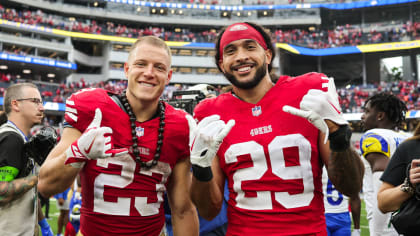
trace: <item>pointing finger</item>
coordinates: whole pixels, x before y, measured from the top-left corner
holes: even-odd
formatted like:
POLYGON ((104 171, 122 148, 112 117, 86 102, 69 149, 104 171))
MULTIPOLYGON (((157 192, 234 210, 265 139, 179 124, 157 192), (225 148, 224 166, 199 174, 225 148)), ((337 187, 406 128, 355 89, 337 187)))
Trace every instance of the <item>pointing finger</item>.
POLYGON ((190 130, 190 132, 193 130, 195 130, 197 126, 196 122, 192 116, 188 114, 187 116, 186 114, 186 119, 187 119, 190 130))
POLYGON ((227 135, 235 124, 235 120, 231 119, 233 120, 229 120, 225 127, 223 129, 219 134, 218 136, 217 134, 216 140, 217 142, 221 142, 227 135))
POLYGON ((293 115, 299 116, 306 119, 310 116, 311 112, 310 111, 306 111, 302 110, 286 105, 284 106, 283 107, 283 111, 289 113, 293 115))

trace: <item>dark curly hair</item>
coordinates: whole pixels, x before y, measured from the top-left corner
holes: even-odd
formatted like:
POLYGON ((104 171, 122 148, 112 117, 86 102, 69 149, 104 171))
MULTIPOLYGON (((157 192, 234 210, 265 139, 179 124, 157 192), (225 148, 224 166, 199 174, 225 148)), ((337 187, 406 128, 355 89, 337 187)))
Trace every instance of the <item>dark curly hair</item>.
MULTIPOLYGON (((272 57, 269 65, 268 66, 268 72, 270 73, 272 69, 272 61, 274 60, 275 56, 275 51, 272 41, 271 43, 271 38, 270 33, 268 30, 257 24, 249 22, 243 22, 249 25, 259 32, 262 36, 267 46, 267 49, 271 50, 272 54, 272 57)), ((220 72, 222 72, 222 71, 219 65, 220 56, 220 50, 219 52, 220 45, 220 41, 227 27, 224 27, 219 33, 216 39, 216 43, 215 47, 216 51, 215 56, 215 62, 220 72)))
POLYGON ((393 122, 396 126, 400 126, 405 120, 405 116, 407 108, 404 102, 397 97, 391 93, 384 92, 380 92, 372 96, 366 100, 364 107, 370 102, 370 106, 378 111, 384 112, 389 121, 393 122))

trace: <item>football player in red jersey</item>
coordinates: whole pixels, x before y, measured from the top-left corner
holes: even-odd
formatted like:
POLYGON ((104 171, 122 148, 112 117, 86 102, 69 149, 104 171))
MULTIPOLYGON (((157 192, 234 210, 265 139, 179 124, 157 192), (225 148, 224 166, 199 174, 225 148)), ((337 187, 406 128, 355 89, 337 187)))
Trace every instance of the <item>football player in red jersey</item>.
POLYGON ((206 99, 197 105, 194 112, 198 125, 190 118, 191 159, 193 171, 192 198, 199 210, 200 216, 210 219, 218 213, 223 199, 223 183, 227 178, 229 191, 228 212, 228 226, 227 235, 327 235, 324 212, 321 177, 323 164, 327 167, 329 178, 339 191, 351 197, 358 194, 362 186, 363 164, 355 151, 350 145, 351 132, 347 122, 341 114, 333 79, 319 73, 309 73, 298 77, 281 76, 274 85, 269 77, 275 52, 268 33, 260 26, 250 23, 234 23, 221 32, 217 41, 215 58, 219 69, 233 85, 232 92, 219 95, 215 98, 206 99))
POLYGON ((66 125, 59 143, 49 155, 40 172, 39 190, 46 197, 62 191, 73 183, 75 177, 80 172, 82 189, 81 230, 82 235, 165 235, 163 200, 163 194, 167 191, 172 213, 174 235, 198 235, 198 221, 196 209, 190 198, 190 188, 191 182, 189 154, 189 129, 186 112, 176 109, 159 99, 165 87, 169 82, 172 75, 170 50, 163 40, 153 36, 141 37, 134 43, 123 69, 128 79, 128 89, 121 94, 113 95, 102 89, 85 89, 74 94, 67 100, 65 117, 66 125))

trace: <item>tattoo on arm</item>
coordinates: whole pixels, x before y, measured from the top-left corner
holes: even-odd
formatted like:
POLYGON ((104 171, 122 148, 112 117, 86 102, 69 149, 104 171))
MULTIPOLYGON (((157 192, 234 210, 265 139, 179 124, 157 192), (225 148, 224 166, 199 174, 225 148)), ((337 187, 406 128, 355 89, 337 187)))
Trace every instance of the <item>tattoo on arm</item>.
POLYGON ((9 182, 0 182, 0 206, 6 205, 7 204, 20 197, 25 193, 31 189, 36 185, 38 181, 38 177, 34 175, 31 175, 23 178, 19 178, 9 182))
POLYGON ((351 147, 342 152, 332 152, 329 162, 328 171, 328 175, 331 180, 338 191, 348 196, 354 196, 359 193, 362 187, 364 168, 363 164, 359 156, 355 150, 351 147))

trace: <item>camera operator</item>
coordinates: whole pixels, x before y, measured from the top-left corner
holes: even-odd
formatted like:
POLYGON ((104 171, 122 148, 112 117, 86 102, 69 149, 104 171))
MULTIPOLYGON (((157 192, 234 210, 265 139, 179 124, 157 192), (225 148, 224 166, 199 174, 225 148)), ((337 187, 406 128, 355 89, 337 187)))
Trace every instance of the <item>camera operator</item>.
POLYGON ((8 119, 0 128, 0 235, 38 235, 37 221, 41 228, 43 235, 52 235, 52 231, 44 217, 41 210, 38 206, 37 192, 36 185, 38 181, 34 160, 34 158, 28 156, 25 145, 29 140, 28 136, 32 127, 42 122, 44 110, 43 104, 39 90, 34 84, 28 83, 12 84, 5 92, 3 107, 8 119))

